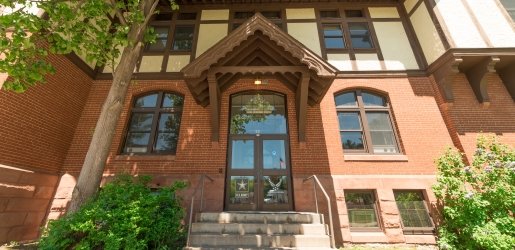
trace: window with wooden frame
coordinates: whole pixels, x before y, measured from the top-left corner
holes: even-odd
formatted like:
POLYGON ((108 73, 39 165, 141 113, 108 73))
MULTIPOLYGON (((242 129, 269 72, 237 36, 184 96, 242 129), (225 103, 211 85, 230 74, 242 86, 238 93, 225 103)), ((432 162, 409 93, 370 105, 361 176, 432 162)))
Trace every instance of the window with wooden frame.
POLYGON ((153 20, 150 25, 156 35, 155 42, 145 44, 144 50, 141 56, 163 56, 161 71, 165 71, 167 67, 169 55, 190 55, 191 59, 193 59, 195 44, 195 36, 199 21, 199 15, 195 12, 166 12, 166 11, 155 15, 153 20))
POLYGON ((129 154, 175 154, 178 140, 184 98, 180 95, 169 92, 155 92, 136 97, 132 105, 123 148, 122 152, 129 154))
POLYGON ((373 190, 344 190, 345 199, 349 221, 349 224, 351 231, 371 231, 380 230, 378 219, 377 207, 376 202, 376 198, 375 194, 373 190))
POLYGON ((422 190, 394 190, 394 195, 396 203, 400 213, 401 221, 403 229, 405 234, 433 234, 434 225, 430 217, 424 197, 422 190))
POLYGON ((318 22, 319 22, 320 35, 323 40, 324 48, 326 53, 335 52, 348 52, 352 53, 357 52, 377 52, 376 43, 370 27, 372 27, 372 22, 367 13, 364 9, 343 9, 323 10, 319 10, 318 22))
POLYGON ((231 25, 231 30, 233 30, 240 26, 243 23, 253 16, 257 12, 261 13, 261 14, 275 24, 280 28, 284 30, 283 25, 284 21, 283 20, 283 12, 280 10, 232 10, 231 13, 231 21, 230 19, 231 25))
POLYGON ((399 154, 399 149, 398 142, 390 112, 390 106, 386 97, 376 93, 363 90, 353 90, 340 93, 335 96, 335 101, 342 145, 345 153, 389 154, 399 154))

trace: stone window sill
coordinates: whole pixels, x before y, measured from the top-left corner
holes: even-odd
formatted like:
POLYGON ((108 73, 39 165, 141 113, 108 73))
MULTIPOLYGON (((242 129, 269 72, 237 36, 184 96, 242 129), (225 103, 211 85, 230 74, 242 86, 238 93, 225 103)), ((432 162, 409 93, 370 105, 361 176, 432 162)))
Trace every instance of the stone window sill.
POLYGON ((408 161, 408 157, 405 155, 379 155, 359 154, 348 154, 344 155, 344 160, 347 161, 404 161, 408 161))
POLYGON ((175 155, 145 155, 142 154, 138 155, 117 155, 114 160, 127 161, 174 161, 175 159, 175 155))

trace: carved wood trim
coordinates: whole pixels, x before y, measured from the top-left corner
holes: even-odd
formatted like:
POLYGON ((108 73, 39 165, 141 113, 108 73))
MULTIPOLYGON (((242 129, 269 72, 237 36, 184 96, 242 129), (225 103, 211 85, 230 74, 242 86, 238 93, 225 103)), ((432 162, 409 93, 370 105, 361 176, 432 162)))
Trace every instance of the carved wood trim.
POLYGON ((439 68, 433 73, 435 80, 444 98, 445 102, 452 103, 454 100, 454 96, 452 90, 453 82, 455 77, 459 72, 459 66, 463 61, 463 59, 459 57, 452 57, 449 61, 439 68))
POLYGON ((495 66, 500 60, 500 58, 496 56, 492 56, 483 60, 479 63, 469 68, 470 69, 463 70, 475 94, 478 101, 487 107, 490 103, 490 99, 488 93, 488 75, 496 72, 495 66))
POLYGON ((220 98, 220 91, 217 82, 215 74, 210 72, 207 77, 208 81, 209 89, 209 94, 211 114, 211 142, 219 142, 219 130, 220 98))

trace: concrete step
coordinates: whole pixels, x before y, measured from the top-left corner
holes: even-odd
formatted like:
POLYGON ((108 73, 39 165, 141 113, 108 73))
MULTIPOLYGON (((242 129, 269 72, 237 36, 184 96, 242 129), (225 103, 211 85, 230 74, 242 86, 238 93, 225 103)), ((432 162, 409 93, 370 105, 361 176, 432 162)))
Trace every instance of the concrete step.
POLYGON ((182 249, 185 250, 334 250, 333 248, 325 247, 265 247, 258 247, 254 248, 244 247, 234 247, 227 246, 223 247, 186 247, 182 249))
POLYGON ((253 223, 276 224, 321 224, 320 215, 315 213, 303 213, 285 212, 279 213, 263 212, 259 213, 253 212, 254 213, 238 212, 223 212, 219 213, 203 213, 200 215, 199 222, 224 223, 253 223))
POLYGON ((276 235, 272 236, 268 235, 234 235, 226 234, 222 235, 216 234, 217 235, 203 234, 192 234, 190 237, 190 241, 191 247, 195 247, 219 248, 227 249, 228 248, 262 248, 287 247, 294 248, 305 247, 326 248, 330 246, 330 241, 329 236, 325 235, 276 235))
POLYGON ((277 235, 281 234, 286 235, 326 235, 326 230, 325 225, 321 224, 259 224, 251 223, 253 224, 235 223, 223 223, 219 224, 215 223, 193 223, 192 226, 191 232, 195 234, 200 234, 204 233, 211 234, 233 234, 237 235, 256 234, 277 235))

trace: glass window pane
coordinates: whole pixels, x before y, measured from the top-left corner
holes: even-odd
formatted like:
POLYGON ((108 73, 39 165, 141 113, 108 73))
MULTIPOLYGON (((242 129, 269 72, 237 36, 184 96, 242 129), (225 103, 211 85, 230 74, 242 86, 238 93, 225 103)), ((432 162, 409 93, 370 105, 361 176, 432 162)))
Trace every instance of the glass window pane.
POLYGON ((234 169, 254 169, 254 140, 233 140, 232 142, 231 167, 234 169))
POLYGON ((364 149, 363 138, 362 132, 340 132, 341 139, 342 143, 342 147, 345 149, 349 149, 362 150, 364 149))
POLYGON ((355 48, 373 48, 368 27, 366 23, 349 23, 349 31, 350 31, 352 47, 355 48))
POLYGON ((336 10, 333 10, 329 11, 320 11, 320 17, 323 18, 339 18, 340 16, 338 11, 336 10))
POLYGON ((284 100, 284 96, 273 94, 242 94, 231 97, 231 134, 286 134, 286 121, 284 100))
POLYGON ((183 105, 183 97, 178 95, 167 93, 168 94, 164 94, 162 107, 168 108, 169 107, 182 107, 183 105))
POLYGON ((196 20, 196 18, 197 14, 195 13, 179 13, 178 18, 178 20, 196 20))
POLYGON ((386 107, 386 99, 381 96, 365 92, 362 92, 362 96, 364 105, 367 106, 377 106, 386 107))
POLYGON ((180 124, 180 114, 174 113, 163 113, 160 115, 159 122, 158 131, 161 132, 174 132, 179 130, 180 124))
POLYGON ((373 148, 374 153, 397 153, 397 147, 395 142, 395 138, 393 132, 389 131, 371 131, 372 142, 373 148))
POLYGON ((422 193, 419 191, 394 191, 394 195, 401 216, 402 222, 404 227, 433 227, 431 220, 424 204, 424 199, 422 193))
POLYGON ((264 195, 263 200, 265 204, 288 204, 288 191, 287 176, 263 176, 263 193, 264 195))
POLYGON ((340 26, 338 25, 324 25, 324 36, 335 36, 339 37, 343 36, 343 34, 340 26))
POLYGON ((158 133, 157 136, 156 142, 154 146, 154 151, 157 152, 164 152, 166 151, 175 152, 177 147, 178 133, 173 132, 169 133, 164 132, 166 133, 158 133))
POLYGON ((192 26, 179 26, 178 28, 177 26, 174 35, 174 40, 172 50, 179 50, 188 51, 192 49, 193 35, 194 27, 192 26))
POLYGON ((378 227, 375 208, 375 199, 374 195, 372 191, 358 191, 346 192, 345 190, 345 199, 348 212, 349 220, 351 227, 378 227))
POLYGON ((127 138, 126 143, 124 149, 124 153, 146 153, 147 151, 147 146, 149 142, 150 134, 151 133, 139 133, 129 132, 127 138))
POLYGON ((366 112, 367 119, 370 130, 373 131, 377 130, 384 131, 392 131, 391 123, 390 121, 388 112, 366 112))
POLYGON ((511 17, 514 22, 515 20, 515 1, 511 0, 500 0, 501 3, 507 11, 508 13, 511 17))
POLYGON ((286 169, 286 162, 285 145, 284 140, 263 140, 263 169, 286 169))
POLYGON ((355 92, 348 92, 350 93, 346 93, 338 95, 335 98, 335 102, 337 107, 353 107, 357 106, 357 104, 355 92))
POLYGON ((230 189, 229 200, 231 204, 254 204, 254 176, 231 176, 230 185, 230 189))
POLYGON ((350 18, 351 17, 364 17, 363 12, 362 10, 345 10, 345 13, 346 17, 350 18))
POLYGON ((338 117, 340 130, 361 130, 361 125, 360 116, 358 112, 338 112, 338 117))
POLYGON ((150 131, 152 126, 153 116, 153 114, 145 113, 133 113, 129 126, 129 130, 132 132, 139 131, 143 132, 150 131))
POLYGON ((169 27, 153 27, 154 29, 154 33, 156 34, 156 38, 155 43, 147 43, 145 49, 149 51, 163 51, 166 47, 167 40, 169 27))
POLYGON ((235 12, 234 15, 234 19, 247 19, 253 16, 254 14, 254 12, 235 12))
POLYGON ((135 102, 134 107, 138 108, 155 107, 156 107, 157 100, 158 94, 156 93, 157 94, 153 94, 137 98, 135 102))
POLYGON ((329 38, 325 37, 324 40, 326 48, 331 49, 345 48, 344 42, 342 38, 329 38))
POLYGON ((279 11, 265 11, 261 12, 262 15, 269 19, 274 20, 281 19, 281 12, 279 11))

